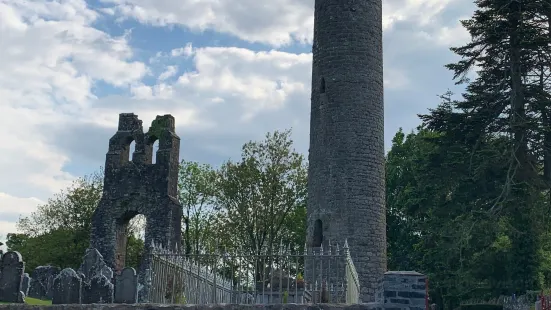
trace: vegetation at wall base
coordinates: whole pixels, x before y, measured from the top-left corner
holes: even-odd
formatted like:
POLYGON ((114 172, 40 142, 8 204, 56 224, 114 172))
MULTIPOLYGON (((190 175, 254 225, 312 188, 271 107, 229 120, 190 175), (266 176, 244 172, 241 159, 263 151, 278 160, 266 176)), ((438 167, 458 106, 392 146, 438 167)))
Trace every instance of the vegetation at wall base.
MULTIPOLYGON (((32 305, 51 305, 52 303, 51 301, 47 300, 43 300, 27 297, 25 299, 25 304, 32 305)), ((12 304, 10 303, 4 302, 0 302, 0 304, 12 304)))
POLYGON ((461 305, 459 309, 462 310, 503 310, 503 305, 493 304, 463 304, 465 305, 461 305))

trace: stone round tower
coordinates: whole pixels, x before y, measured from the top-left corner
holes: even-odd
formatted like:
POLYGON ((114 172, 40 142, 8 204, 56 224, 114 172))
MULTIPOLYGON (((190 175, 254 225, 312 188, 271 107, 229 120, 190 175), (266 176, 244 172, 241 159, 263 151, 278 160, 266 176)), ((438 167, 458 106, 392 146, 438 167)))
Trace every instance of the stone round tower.
MULTIPOLYGON (((311 108, 308 190, 308 246, 316 248, 323 244, 348 241, 352 258, 359 276, 362 302, 373 302, 377 285, 386 270, 386 240, 384 142, 383 62, 382 47, 382 0, 315 0, 315 13, 313 53, 311 108)), ((307 259, 305 274, 312 268, 307 259)))

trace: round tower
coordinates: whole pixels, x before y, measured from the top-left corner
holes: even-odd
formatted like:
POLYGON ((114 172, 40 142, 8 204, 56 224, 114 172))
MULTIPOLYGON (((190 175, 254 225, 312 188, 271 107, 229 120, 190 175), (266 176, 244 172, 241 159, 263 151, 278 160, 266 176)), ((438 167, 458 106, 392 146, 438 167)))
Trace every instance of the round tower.
MULTIPOLYGON (((315 0, 311 109, 308 187, 308 246, 315 248, 330 242, 343 244, 346 238, 350 248, 350 253, 359 276, 362 302, 373 301, 377 285, 386 270, 386 229, 385 206, 384 128, 382 29, 382 0, 315 0)), ((305 275, 311 267, 307 259, 305 275)))

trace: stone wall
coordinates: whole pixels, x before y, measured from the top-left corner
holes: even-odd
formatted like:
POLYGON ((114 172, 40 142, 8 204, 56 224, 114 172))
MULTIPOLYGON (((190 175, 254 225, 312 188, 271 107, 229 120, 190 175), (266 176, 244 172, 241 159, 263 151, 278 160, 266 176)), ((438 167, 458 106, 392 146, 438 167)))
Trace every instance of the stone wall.
POLYGON ((413 271, 390 271, 385 273, 383 279, 379 284, 376 296, 376 302, 383 304, 385 309, 426 310, 426 300, 427 294, 426 290, 427 280, 426 276, 420 273, 413 271))
POLYGON ((0 310, 155 310, 159 309, 166 310, 235 310, 259 310, 263 309, 276 310, 349 310, 375 310, 378 308, 373 304, 348 305, 326 304, 285 304, 263 305, 234 305, 230 304, 214 305, 170 305, 148 304, 137 304, 133 305, 117 304, 112 304, 108 305, 104 304, 80 305, 53 305, 43 306, 19 304, 11 304, 9 305, 0 305, 0 310))

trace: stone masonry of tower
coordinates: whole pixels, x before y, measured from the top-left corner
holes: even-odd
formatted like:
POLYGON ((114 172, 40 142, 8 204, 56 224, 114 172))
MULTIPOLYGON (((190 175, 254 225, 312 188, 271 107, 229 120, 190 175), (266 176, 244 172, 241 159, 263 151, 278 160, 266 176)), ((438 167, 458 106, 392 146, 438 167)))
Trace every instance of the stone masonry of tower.
MULTIPOLYGON (((382 35, 382 0, 315 0, 315 6, 312 79, 310 139, 308 187, 308 245, 315 248, 330 241, 342 243, 347 238, 353 261, 359 276, 362 302, 374 302, 376 292, 386 270, 386 232, 385 199, 383 74, 382 35)), ((305 276, 309 267, 307 261, 305 276)))
MULTIPOLYGON (((181 231, 182 208, 177 199, 177 191, 180 139, 175 132, 175 121, 172 115, 157 116, 147 133, 144 133, 142 123, 134 113, 124 113, 119 116, 118 130, 109 141, 109 148, 106 157, 103 195, 92 217, 91 246, 100 252, 108 266, 119 272, 125 265, 126 249, 126 229, 130 219, 139 214, 146 217, 145 240, 145 253, 149 251, 152 243, 174 249, 181 241, 181 231), (159 141, 159 148, 156 153, 156 162, 152 163, 153 153, 153 143, 159 141), (130 144, 135 141, 135 150, 131 160, 129 160, 130 144)), ((139 270, 140 282, 143 284, 145 271, 148 267, 149 255, 143 255, 144 259, 139 270)))

